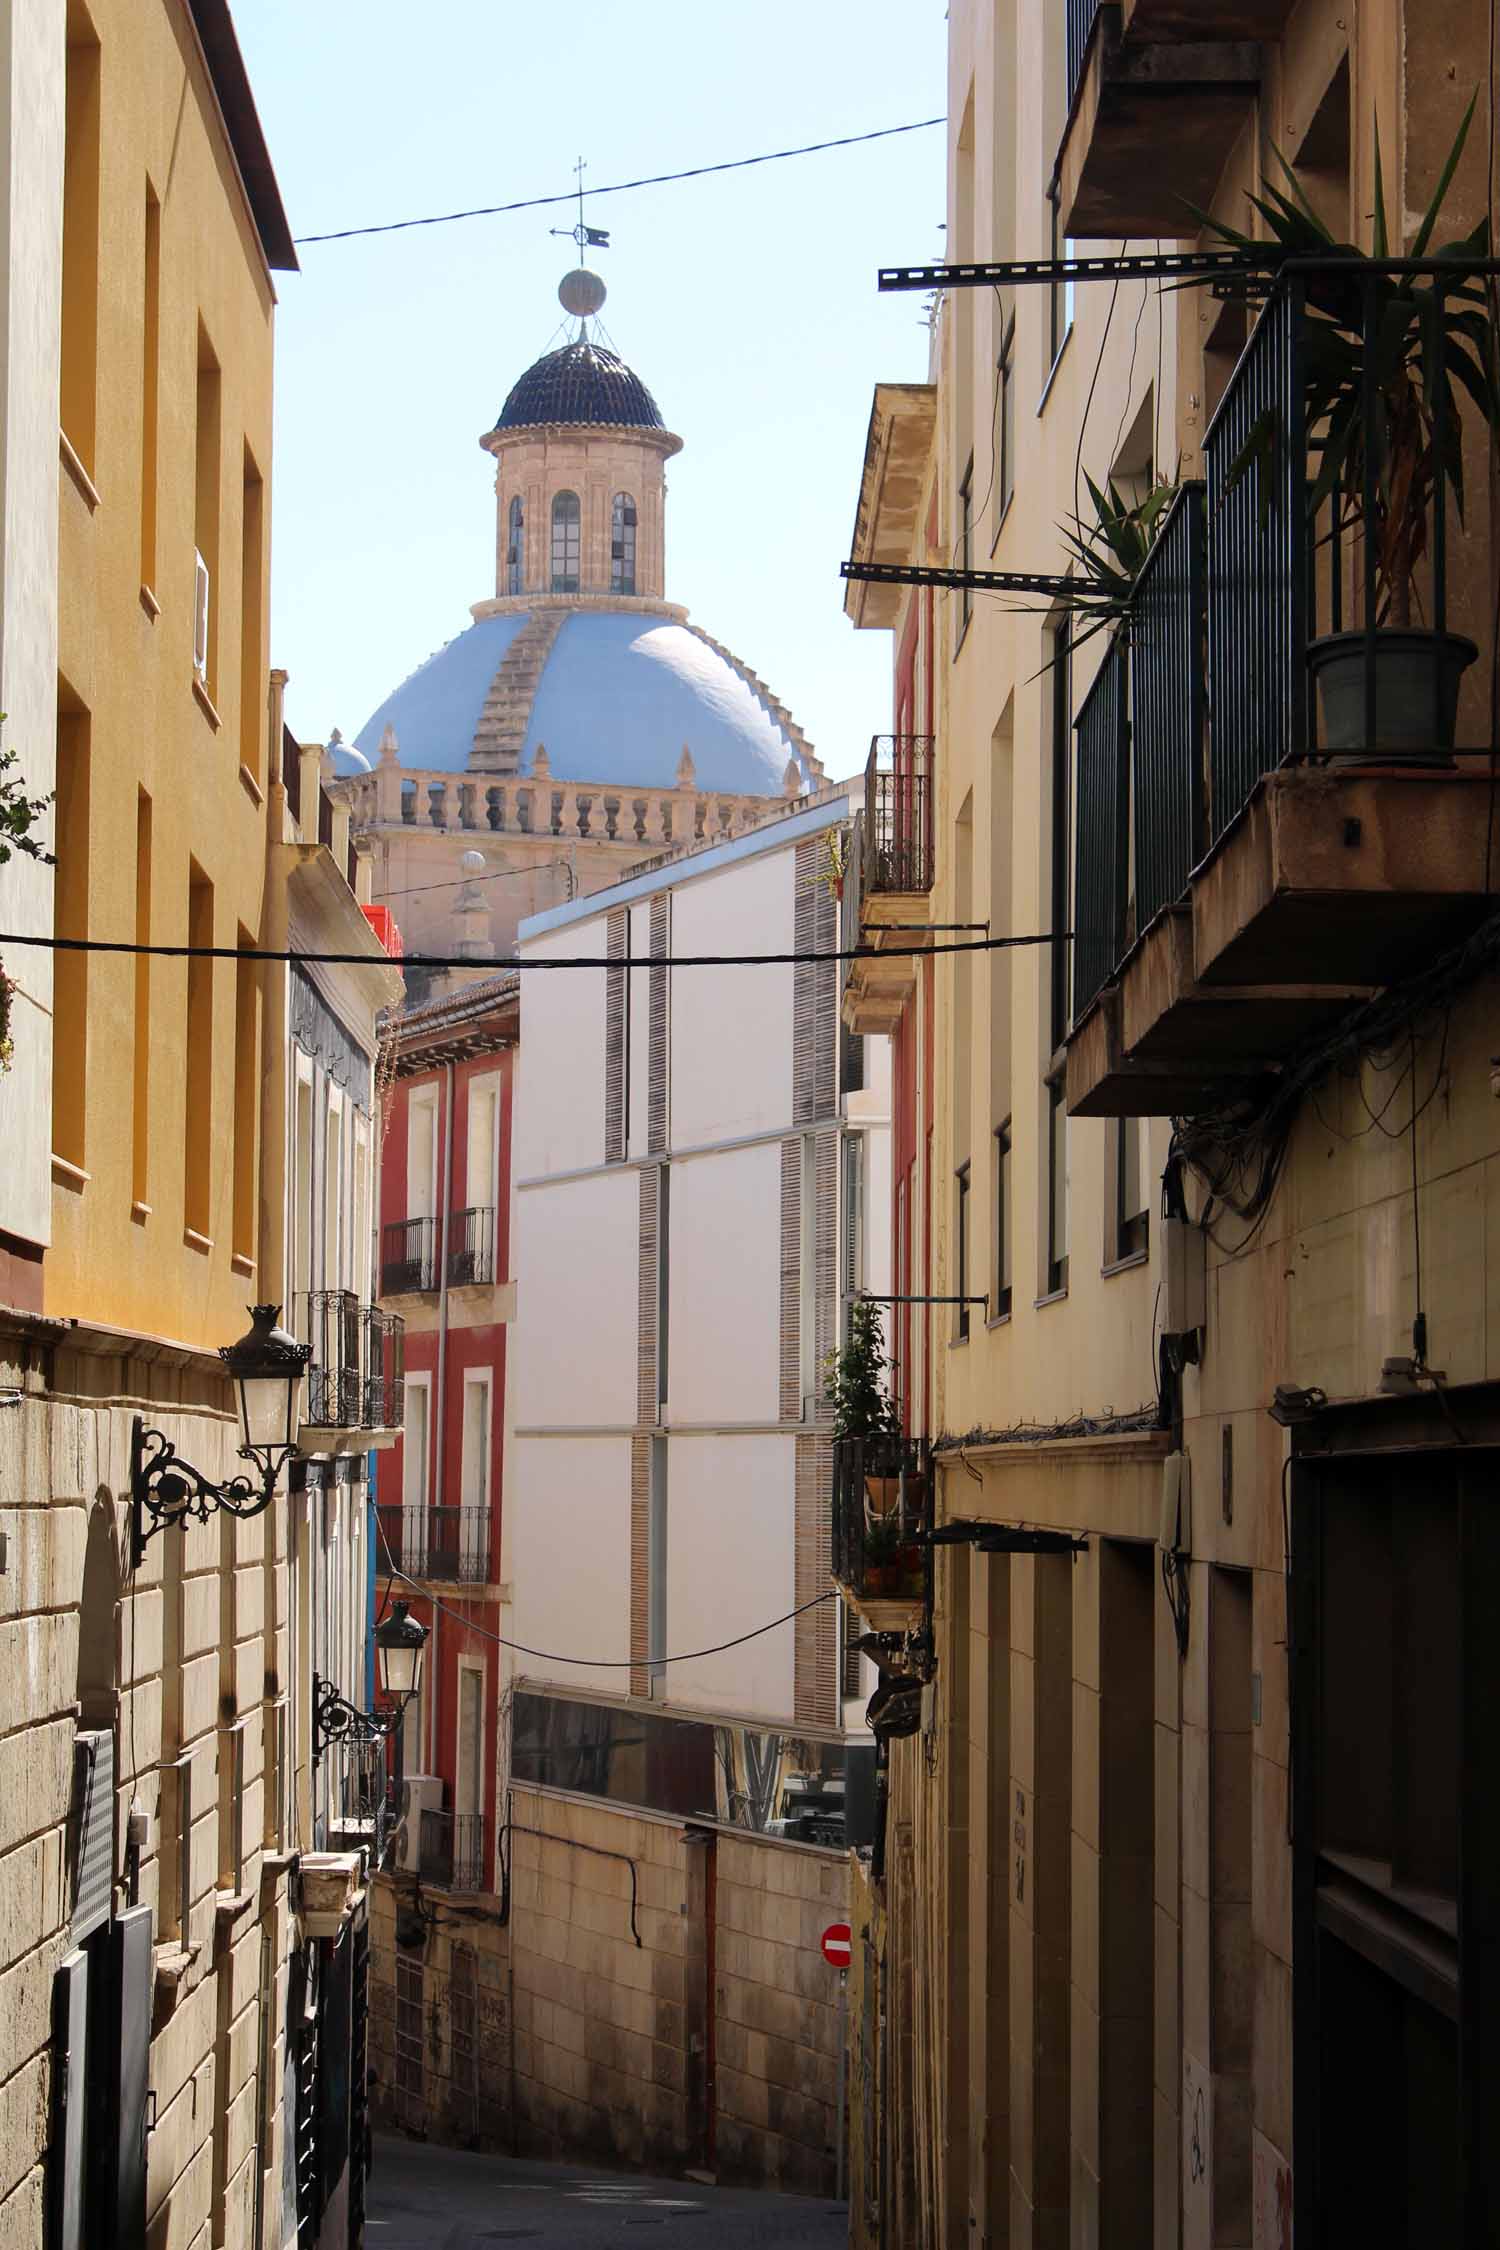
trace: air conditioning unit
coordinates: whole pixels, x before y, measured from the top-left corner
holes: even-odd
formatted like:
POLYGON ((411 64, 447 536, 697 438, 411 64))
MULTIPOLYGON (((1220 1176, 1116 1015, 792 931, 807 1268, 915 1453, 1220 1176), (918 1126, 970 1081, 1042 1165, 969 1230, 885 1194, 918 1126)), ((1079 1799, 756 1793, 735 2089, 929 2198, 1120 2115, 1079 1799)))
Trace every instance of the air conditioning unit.
POLYGON ((420 1869, 422 1834, 422 1815, 424 1811, 442 1812, 444 1783, 441 1777, 429 1775, 411 1775, 402 1782, 400 1815, 392 1840, 393 1862, 397 1872, 416 1874, 420 1869))
POLYGON ((194 652, 194 668, 200 680, 206 680, 208 659, 210 582, 208 566, 201 554, 195 551, 194 652))

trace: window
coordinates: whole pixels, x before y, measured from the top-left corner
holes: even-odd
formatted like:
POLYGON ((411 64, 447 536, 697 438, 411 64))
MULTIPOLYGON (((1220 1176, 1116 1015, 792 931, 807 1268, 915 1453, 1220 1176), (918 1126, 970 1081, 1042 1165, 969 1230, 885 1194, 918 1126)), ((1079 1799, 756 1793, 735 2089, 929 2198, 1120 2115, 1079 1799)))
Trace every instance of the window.
POLYGON ((668 1445, 666 1437, 652 1436, 650 1443, 648 1506, 647 1575, 647 1634, 648 1686, 650 1694, 659 1697, 667 1692, 668 1675, 664 1660, 667 1644, 668 1445))
POLYGON ((143 588, 154 588, 156 569, 160 299, 160 205, 148 181, 145 199, 143 269, 143 390, 141 488, 141 579, 143 588))
POLYGON ((1011 1246, 1012 1234, 1011 1122, 1008 1117, 995 1131, 995 1277, 993 1295, 996 1319, 1009 1316, 1012 1308, 1011 1246))
POLYGON ((1068 1230, 1067 1113, 1063 1079, 1060 1074, 1046 1085, 1047 1149, 1047 1246, 1044 1293, 1049 1296, 1064 1292, 1068 1285, 1068 1230))
POLYGON ((580 585, 581 510, 577 493, 561 490, 553 497, 552 510, 551 585, 552 592, 577 593, 580 585))
POLYGON ((437 1089, 429 1086, 409 1098, 407 1120, 407 1218, 432 1218, 436 1210, 437 1176, 437 1089))
POLYGON ((473 1510, 486 1510, 489 1503, 491 1432, 491 1390, 489 1370, 465 1372, 463 1388, 461 1486, 463 1507, 473 1510))
MULTIPOLYGON (((481 1667, 466 1660, 460 1663, 458 1673, 459 1701, 455 1795, 456 1811, 460 1817, 481 1815, 484 1809, 484 1675, 481 1667)), ((472 1846, 471 1840, 455 1838, 455 1856, 472 1846)))
POLYGON ((955 1228, 956 1256, 957 1334, 960 1339, 966 1339, 970 1330, 969 1303, 971 1268, 971 1191, 970 1166, 966 1161, 956 1172, 956 1215, 955 1228))
MULTIPOLYGON (((969 573, 973 567, 973 457, 971 453, 959 487, 959 521, 955 565, 960 572, 969 573)), ((973 589, 965 583, 959 593, 959 628, 955 649, 961 646, 972 616, 973 589)))
POLYGON ((216 699, 218 683, 217 629, 220 600, 220 477, 222 384, 219 365, 201 324, 199 330, 196 402, 194 538, 200 564, 195 597, 194 662, 210 700, 216 699))
POLYGON ((425 1575, 430 1433, 430 1377, 425 1376, 405 1378, 402 1453, 402 1484, 403 1514, 402 1533, 403 1567, 408 1571, 425 1575))
POLYGON ((1015 490, 1016 460, 1015 404, 1015 324, 1013 314, 1006 325, 997 368, 994 445, 996 502, 995 529, 997 538, 1015 490))
MULTIPOLYGON (((55 835, 54 932, 58 937, 87 937, 90 876, 90 716, 60 681, 57 732, 55 835)), ((86 1163, 85 1111, 88 1016, 88 953, 63 951, 55 957, 53 1003, 52 1151, 80 1171, 86 1163)))
POLYGON ((499 1081, 492 1077, 471 1081, 468 1091, 467 1148, 465 1192, 467 1205, 474 1209, 493 1210, 496 1203, 499 1101, 499 1081))
POLYGON ((241 537, 240 763, 257 783, 261 773, 261 746, 266 723, 262 663, 264 486, 257 464, 247 445, 243 458, 241 537))
MULTIPOLYGON (((243 957, 235 963, 236 987, 234 1070, 232 1252, 244 1263, 253 1264, 256 1251, 256 1147, 259 1104, 259 969, 254 961, 243 957)), ((254 937, 242 925, 237 934, 242 956, 255 945, 254 937)))
POLYGON ((511 595, 520 594, 524 589, 525 567, 524 532, 524 503, 518 495, 510 501, 507 523, 507 539, 505 555, 505 591, 511 595))
POLYGON ((843 1142, 844 1188, 842 1293, 846 1299, 853 1299, 864 1288, 864 1135, 857 1133, 846 1136, 843 1142))
MULTIPOLYGON (((1069 929, 1071 908, 1071 858, 1070 847, 1072 734, 1071 715, 1071 662, 1067 625, 1065 620, 1046 636, 1051 702, 1050 844, 1050 927, 1061 934, 1069 929)), ((1054 1054, 1062 1047, 1068 1032, 1070 991, 1070 948, 1062 934, 1050 948, 1050 1045, 1054 1054)))
MULTIPOLYGON (((213 959, 205 955, 188 958, 184 1058, 184 1220, 186 1229, 201 1242, 212 1238, 213 1032, 213 959)), ((195 949, 210 949, 214 943, 214 888, 194 862, 190 862, 188 909, 188 944, 195 949)))
POLYGON ((1113 1259, 1117 1262, 1145 1255, 1149 1245, 1149 1207, 1142 1166, 1147 1144, 1140 1117, 1120 1117, 1114 1131, 1114 1239, 1111 1247, 1113 1259))
POLYGON ((90 477, 94 469, 97 386, 97 343, 100 229, 100 48, 81 10, 68 9, 78 28, 70 26, 66 50, 60 386, 59 423, 76 457, 90 477))
MULTIPOLYGON (((132 1149, 132 1198, 135 1206, 149 1206, 149 1124, 151 957, 144 951, 137 954, 134 964, 134 1027, 132 1149)), ((142 948, 150 946, 151 934, 152 798, 140 789, 137 800, 135 943, 142 948)))
MULTIPOLYGON (((1070 279, 1052 282, 1049 292, 1050 333, 1049 369, 1055 366, 1073 326, 1074 314, 1074 284, 1070 279)), ((1055 183, 1049 191, 1049 256, 1055 261, 1072 258, 1075 254, 1074 242, 1062 234, 1060 191, 1055 183)))
POLYGON ((611 592, 634 595, 636 589, 636 560, 637 512, 635 500, 626 493, 617 493, 613 500, 611 535, 611 592))

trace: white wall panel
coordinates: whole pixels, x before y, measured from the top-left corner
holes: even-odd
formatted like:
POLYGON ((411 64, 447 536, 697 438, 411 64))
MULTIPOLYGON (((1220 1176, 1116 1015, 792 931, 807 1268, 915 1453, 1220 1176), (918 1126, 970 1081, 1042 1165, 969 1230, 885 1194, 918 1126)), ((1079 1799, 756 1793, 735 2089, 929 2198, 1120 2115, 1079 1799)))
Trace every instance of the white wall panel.
MULTIPOLYGON (((510 1527, 509 1550, 514 1596, 509 1627, 518 1641, 551 1654, 627 1658, 629 1652, 630 1546, 630 1439, 515 1439, 506 1496, 510 1527)), ((517 1654, 514 1659, 517 1678, 560 1681, 621 1693, 628 1689, 628 1671, 602 1672, 517 1654)))
MULTIPOLYGON (((791 968, 678 969, 672 972, 671 1142, 678 1149, 785 1127, 791 1117, 792 1079, 793 972, 791 968)), ((784 850, 739 863, 676 891, 673 900, 673 954, 748 954, 792 949, 796 853, 784 850)))
MULTIPOLYGON (((692 1650, 735 1638, 791 1610, 795 1603, 794 1556, 795 1442, 793 1436, 693 1437, 672 1435, 668 1445, 667 1651, 692 1650)), ((671 1703, 790 1719, 794 1706, 794 1629, 789 1623, 723 1654, 668 1667, 666 1694, 671 1703)))
POLYGON ((512 1332, 509 1419, 515 1426, 542 1425, 597 1426, 633 1423, 636 1415, 637 1286, 639 1247, 639 1182, 635 1172, 613 1171, 517 1192, 515 1208, 518 1319, 512 1332))
POLYGON ((779 1414, 780 1142, 769 1142, 673 1165, 671 1177, 670 1316, 668 1403, 673 1421, 774 1422, 779 1414))
MULTIPOLYGON (((521 1046, 514 1099, 513 1163, 516 1180, 582 1168, 604 1162, 605 970, 521 970, 521 1046)), ((603 957, 607 947, 607 922, 603 916, 567 926, 526 944, 525 958, 603 957)))

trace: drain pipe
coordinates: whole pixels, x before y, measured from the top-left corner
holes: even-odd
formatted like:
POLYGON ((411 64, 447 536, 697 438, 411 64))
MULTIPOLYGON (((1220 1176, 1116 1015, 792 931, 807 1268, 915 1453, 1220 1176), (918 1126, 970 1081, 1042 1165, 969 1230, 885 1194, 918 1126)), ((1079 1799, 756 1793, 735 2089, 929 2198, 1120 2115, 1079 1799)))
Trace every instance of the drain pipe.
MULTIPOLYGON (((439 1293, 435 1427, 432 1436, 434 1452, 433 1506, 440 1510, 444 1502, 447 1419, 446 1374, 448 1331, 448 1288, 450 1220, 454 1142, 455 1068, 451 1060, 444 1065, 444 1154, 440 1186, 438 1295, 439 1293)), ((438 1612, 434 1607, 430 1616, 432 1693, 428 1711, 428 1772, 435 1770, 437 1750, 438 1612)))

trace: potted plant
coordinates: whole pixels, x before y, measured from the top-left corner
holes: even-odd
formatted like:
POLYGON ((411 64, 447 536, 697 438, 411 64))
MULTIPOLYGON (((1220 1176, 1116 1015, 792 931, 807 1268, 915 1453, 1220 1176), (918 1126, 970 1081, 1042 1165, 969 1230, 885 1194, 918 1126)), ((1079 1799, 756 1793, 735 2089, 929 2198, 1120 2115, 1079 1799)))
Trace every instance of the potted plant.
POLYGON ((876 1512, 867 1520, 864 1543, 864 1592, 876 1598, 889 1598, 899 1593, 906 1575, 904 1549, 908 1545, 904 1529, 893 1510, 888 1513, 876 1512))
MULTIPOLYGON (((1374 272, 1358 247, 1337 241, 1314 212, 1284 158, 1276 158, 1288 186, 1250 199, 1269 229, 1271 246, 1292 259, 1321 262, 1306 278, 1307 319, 1303 331, 1308 447, 1318 466, 1308 496, 1309 516, 1332 502, 1344 525, 1359 524, 1374 553, 1376 695, 1375 740, 1368 741, 1364 703, 1366 631, 1325 634, 1309 643, 1308 664, 1320 687, 1324 748, 1341 753, 1379 751, 1445 757, 1453 746, 1460 678, 1479 653, 1471 639, 1420 623, 1419 570, 1428 552, 1428 523, 1441 479, 1451 491, 1460 524, 1464 506, 1462 435, 1456 396, 1465 392, 1491 429, 1500 424, 1500 384, 1483 280, 1471 266, 1490 255, 1487 218, 1465 236, 1433 248, 1434 233, 1470 128, 1476 101, 1472 99, 1411 247, 1411 258, 1453 260, 1454 278, 1374 272), (1373 416, 1364 411, 1368 387, 1377 403, 1373 416)), ((1257 420, 1230 471, 1231 485, 1252 468, 1271 466, 1280 433, 1270 411, 1257 420)), ((1377 133, 1372 245, 1375 262, 1391 256, 1377 133)), ((1236 248, 1264 251, 1267 245, 1199 212, 1201 224, 1236 248)))
POLYGON ((1112 479, 1102 491, 1085 471, 1084 476, 1094 513, 1094 523, 1088 524, 1078 515, 1060 529, 1076 573, 1061 604, 1071 617, 1085 621, 1069 635, 1074 650, 1098 632, 1124 620, 1138 580, 1152 552, 1170 506, 1180 488, 1180 478, 1157 480, 1137 502, 1127 499, 1112 479))
POLYGON ((848 1338, 844 1345, 830 1355, 825 1369, 824 1394, 832 1408, 834 1441, 862 1440, 864 1452, 866 1494, 872 1508, 881 1514, 895 1508, 899 1499, 901 1426, 898 1406, 887 1385, 888 1365, 879 1306, 865 1296, 852 1302, 848 1338))

